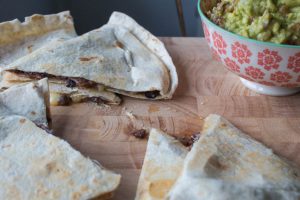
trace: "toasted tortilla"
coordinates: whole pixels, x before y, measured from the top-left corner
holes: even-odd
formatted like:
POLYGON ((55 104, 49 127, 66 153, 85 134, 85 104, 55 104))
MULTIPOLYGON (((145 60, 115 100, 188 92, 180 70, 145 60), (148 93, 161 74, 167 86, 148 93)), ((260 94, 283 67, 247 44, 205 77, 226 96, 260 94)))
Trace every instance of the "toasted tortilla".
MULTIPOLYGON (((69 79, 76 83, 73 87, 87 88, 86 84, 78 85, 78 79, 82 82, 89 82, 89 87, 94 89, 101 88, 99 92, 103 91, 117 93, 138 98, 151 99, 164 99, 171 98, 178 84, 176 69, 162 42, 152 35, 133 20, 125 14, 114 12, 111 17, 108 23, 100 28, 75 38, 59 43, 53 43, 43 47, 33 52, 27 56, 21 58, 6 66, 4 70, 19 76, 24 76, 31 79, 37 79, 41 77, 48 77, 50 82, 55 82, 60 84, 69 85, 69 79)), ((14 80, 6 79, 9 82, 14 80)))
POLYGON ((165 198, 173 184, 174 184, 182 169, 184 160, 188 151, 186 147, 182 145, 179 141, 172 137, 156 129, 151 129, 148 142, 147 148, 141 173, 138 184, 135 200, 161 200, 165 198))
POLYGON ((49 123, 51 123, 49 101, 49 91, 47 79, 46 78, 37 82, 33 82, 28 84, 18 85, 12 87, 0 93, 0 116, 5 117, 3 116, 18 115, 25 116, 32 121, 38 125, 44 127, 49 128, 49 123))
POLYGON ((284 159, 274 154, 271 150, 240 131, 226 120, 220 116, 216 115, 210 115, 205 120, 204 129, 200 138, 193 146, 191 151, 187 155, 182 172, 168 195, 168 199, 175 200, 187 199, 192 200, 200 199, 213 200, 254 200, 252 199, 261 200, 267 199, 274 200, 298 200, 300 197, 300 170, 284 159))
POLYGON ((98 197, 105 199, 112 196, 112 192, 117 188, 120 182, 120 175, 114 173, 108 170, 102 168, 75 150, 66 142, 50 134, 38 127, 27 118, 21 116, 11 115, 10 116, 0 117, 0 182, 0 199, 13 200, 22 199, 26 200, 41 199, 54 199, 61 200, 70 199, 83 200, 98 197))
POLYGON ((48 45, 52 43, 60 42, 75 37, 76 33, 74 28, 72 16, 70 15, 69 11, 65 11, 57 14, 47 15, 40 15, 36 14, 29 17, 26 17, 24 22, 22 23, 17 19, 11 21, 5 22, 0 23, 0 30, 1 34, 0 43, 0 68, 8 65, 16 60, 29 54, 47 44, 48 45))

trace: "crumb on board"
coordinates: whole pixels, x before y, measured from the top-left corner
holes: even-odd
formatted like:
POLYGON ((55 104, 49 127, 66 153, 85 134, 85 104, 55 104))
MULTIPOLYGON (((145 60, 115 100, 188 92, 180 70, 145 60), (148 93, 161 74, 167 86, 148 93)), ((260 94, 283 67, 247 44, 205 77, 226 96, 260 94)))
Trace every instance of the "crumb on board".
POLYGON ((123 107, 122 112, 123 113, 127 116, 132 120, 136 119, 135 115, 131 112, 133 111, 128 111, 126 107, 123 107))

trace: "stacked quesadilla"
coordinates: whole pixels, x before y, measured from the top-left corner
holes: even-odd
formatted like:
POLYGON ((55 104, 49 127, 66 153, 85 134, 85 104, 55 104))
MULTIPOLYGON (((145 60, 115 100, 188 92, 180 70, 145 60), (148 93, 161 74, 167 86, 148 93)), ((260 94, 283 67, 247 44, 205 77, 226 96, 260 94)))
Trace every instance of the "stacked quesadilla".
MULTIPOLYGON (((102 102, 110 104, 119 104, 122 99, 115 93, 145 99, 166 99, 171 98, 176 88, 178 83, 176 70, 171 58, 165 48, 162 42, 126 15, 115 11, 110 18, 108 23, 98 29, 92 31, 78 37, 67 38, 42 46, 26 56, 21 56, 16 59, 11 59, 3 64, 3 79, 1 83, 1 87, 7 88, 17 84, 33 81, 48 77, 50 85, 50 101, 52 105, 67 105, 71 103, 90 101, 99 103, 102 102)), ((8 41, 9 44, 15 41, 8 41)))
POLYGON ((113 192, 118 186, 120 182, 120 175, 114 173, 101 167, 75 150, 66 142, 46 132, 48 123, 47 118, 49 112, 48 107, 48 87, 47 80, 43 79, 38 82, 11 87, 0 94, 0 185, 0 199, 12 200, 23 199, 59 199, 63 200, 67 199, 82 200, 98 197, 98 199, 107 199, 111 197, 113 192))
MULTIPOLYGON (((154 150, 148 147, 154 145, 148 144, 146 155, 140 178, 136 199, 148 199, 193 200, 203 199, 204 200, 255 200, 298 200, 300 197, 300 170, 295 166, 284 159, 276 155, 268 148, 243 133, 222 117, 217 115, 210 115, 205 120, 204 129, 199 140, 194 143, 191 150, 183 160, 182 154, 178 154, 177 159, 173 158, 175 154, 170 152, 170 161, 182 170, 179 172, 171 167, 170 169, 173 173, 172 177, 177 179, 174 185, 166 190, 161 197, 146 195, 142 196, 139 194, 153 194, 151 185, 144 181, 145 174, 151 175, 147 180, 156 180, 153 178, 159 176, 163 179, 164 175, 160 174, 160 170, 164 170, 166 163, 172 167, 172 163, 165 162, 169 155, 165 155, 164 158, 158 157, 149 163, 149 151, 156 151, 157 155, 161 155, 161 148, 154 150), (161 167, 151 171, 151 164, 161 162, 161 167)), ((170 140, 166 148, 177 150, 177 144, 170 140)), ((150 136, 149 143, 157 144, 150 136)), ((166 137, 164 133, 159 137, 166 137)), ((157 191, 161 191, 158 187, 157 191)))

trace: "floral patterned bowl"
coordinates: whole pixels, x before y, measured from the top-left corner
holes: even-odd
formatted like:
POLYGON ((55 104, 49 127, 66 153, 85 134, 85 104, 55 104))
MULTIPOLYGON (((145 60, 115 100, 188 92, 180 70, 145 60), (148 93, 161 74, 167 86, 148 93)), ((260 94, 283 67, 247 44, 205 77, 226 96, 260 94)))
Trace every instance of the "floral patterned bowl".
POLYGON ((300 91, 300 46, 275 44, 276 43, 263 42, 247 38, 230 32, 218 26, 212 22, 203 14, 202 10, 205 6, 203 4, 204 0, 199 0, 198 6, 198 10, 200 14, 205 37, 211 50, 213 57, 222 62, 227 69, 238 75, 245 86, 259 93, 275 96, 281 96, 290 95, 300 91))

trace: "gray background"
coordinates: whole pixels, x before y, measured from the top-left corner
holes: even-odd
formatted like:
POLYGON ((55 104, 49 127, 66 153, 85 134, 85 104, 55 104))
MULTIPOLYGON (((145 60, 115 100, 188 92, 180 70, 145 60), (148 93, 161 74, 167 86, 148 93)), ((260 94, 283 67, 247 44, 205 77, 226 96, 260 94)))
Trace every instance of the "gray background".
MULTIPOLYGON (((11 20, 17 18, 21 21, 23 21, 25 16, 29 16, 36 13, 43 14, 51 14, 66 10, 70 10, 75 22, 76 29, 78 34, 81 34, 99 27, 107 22, 110 15, 113 11, 120 11, 125 13, 132 17, 152 33, 158 36, 181 36, 175 0, 0 0, 0 22, 11 20)), ((187 34, 188 37, 203 36, 199 16, 196 9, 197 0, 182 0, 184 18, 187 34)))

